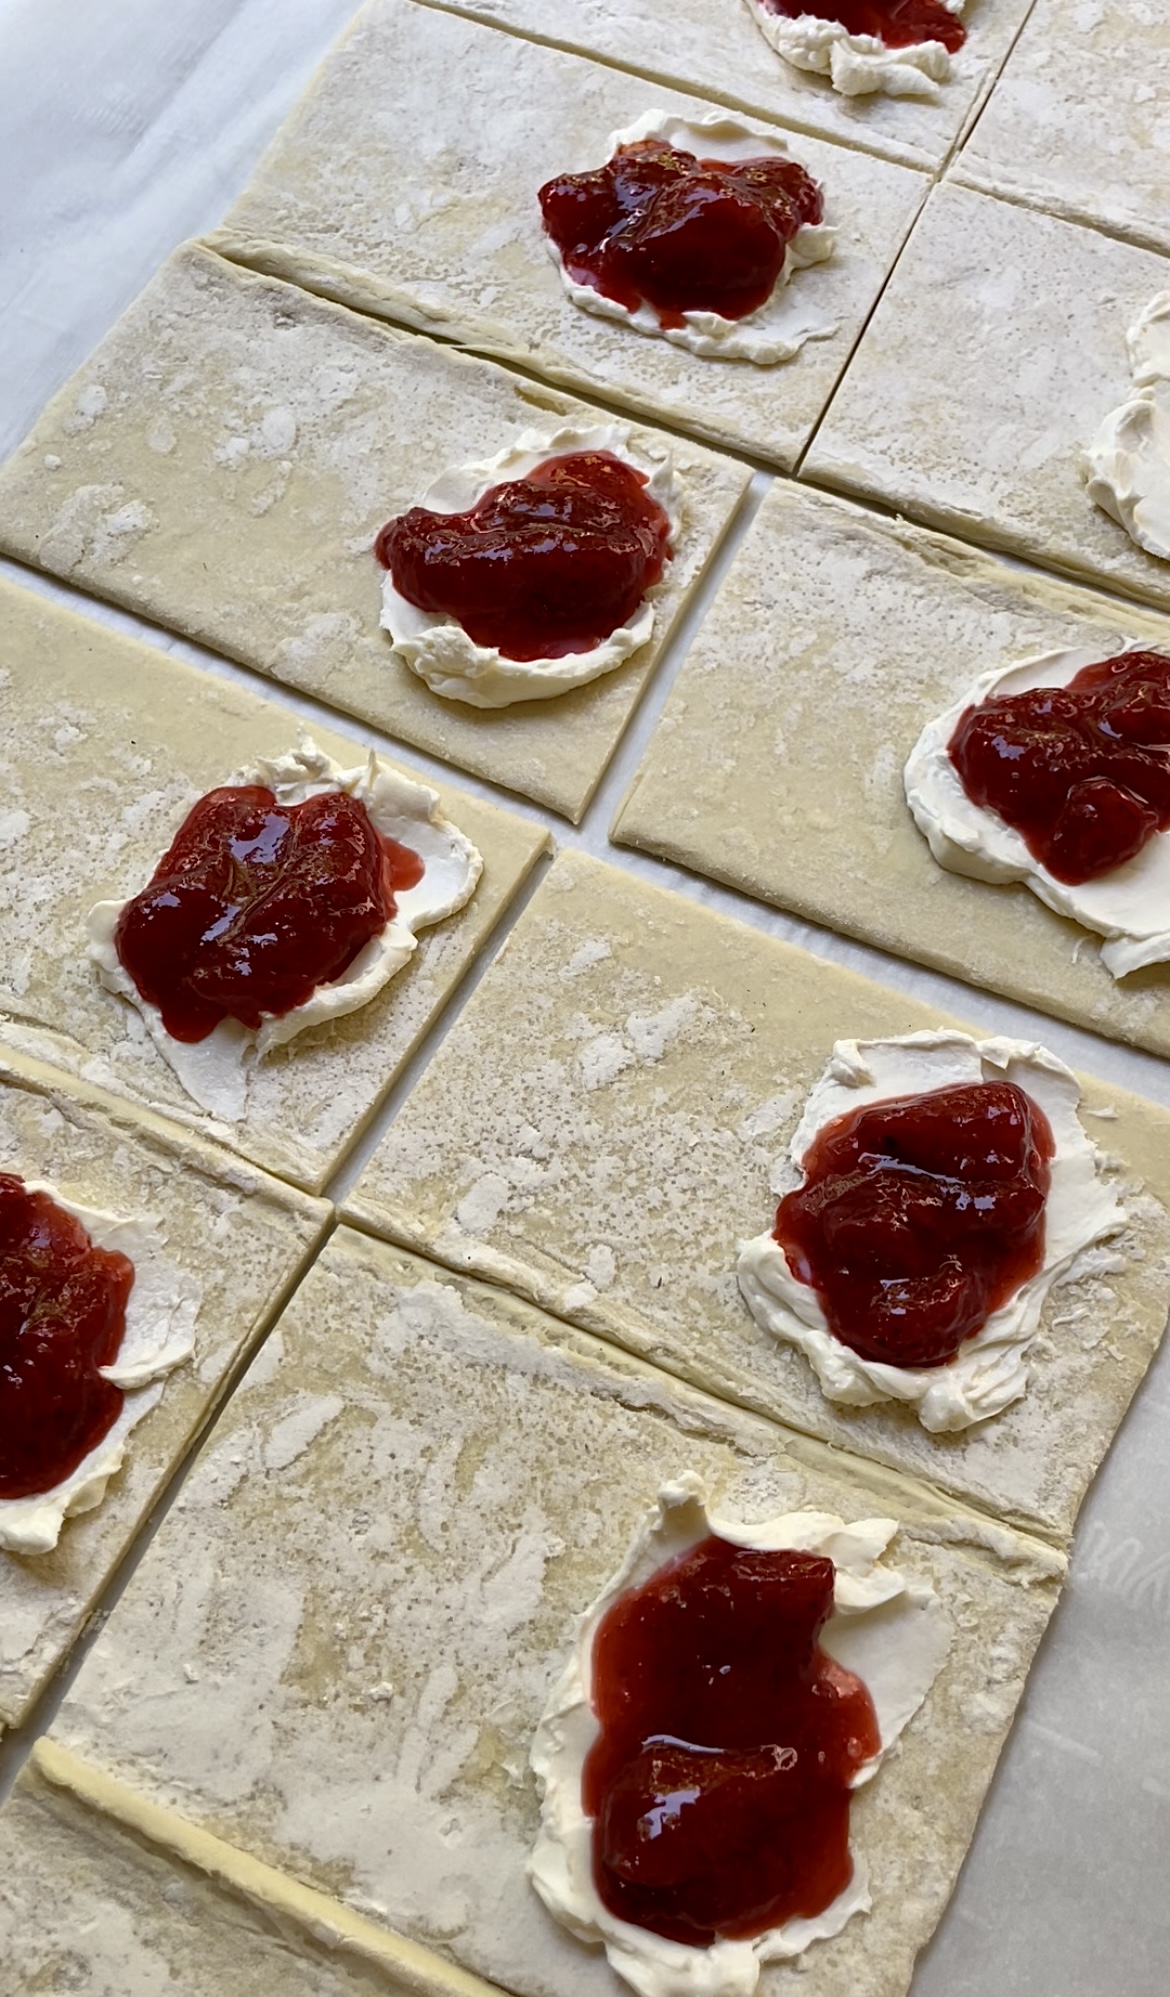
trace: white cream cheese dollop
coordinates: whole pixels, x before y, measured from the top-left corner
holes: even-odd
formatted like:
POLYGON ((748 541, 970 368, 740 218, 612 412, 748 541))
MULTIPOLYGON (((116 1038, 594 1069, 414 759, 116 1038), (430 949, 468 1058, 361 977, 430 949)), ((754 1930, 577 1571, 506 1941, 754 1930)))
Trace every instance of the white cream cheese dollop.
MULTIPOLYGON (((399 594, 388 570, 383 581, 382 623, 402 659, 438 695, 482 708, 499 708, 526 700, 551 698, 612 671, 649 642, 654 629, 656 600, 665 585, 661 582, 647 590, 633 618, 588 651, 521 662, 473 641, 453 615, 419 609, 399 594)), ((526 432, 491 459, 444 470, 417 503, 439 513, 466 512, 493 486, 527 477, 549 459, 577 452, 608 452, 646 476, 648 494, 664 511, 670 523, 669 551, 674 553, 683 519, 682 493, 668 451, 649 437, 633 442, 629 426, 614 422, 586 426, 567 424, 552 433, 526 432)))
POLYGON ((1106 967, 1117 979, 1148 964, 1170 960, 1170 833, 1155 833, 1137 856, 1104 876, 1077 885, 1058 881, 1030 851, 1023 836, 991 809, 977 805, 968 797, 947 748, 963 713, 994 696, 1006 696, 1044 686, 1066 686, 1079 672, 1108 654, 1085 648, 1071 648, 1045 653, 982 675, 957 701, 924 729, 904 769, 907 804, 936 861, 951 871, 994 884, 1024 882, 1048 907, 1106 938, 1099 954, 1106 967))
POLYGON ((1047 1116, 1054 1140, 1042 1267, 962 1345, 951 1363, 938 1368, 902 1368, 864 1359, 830 1332, 817 1290, 796 1278, 779 1243, 768 1231, 742 1245, 738 1266, 740 1287, 754 1318, 762 1327, 805 1352, 828 1399, 859 1407, 894 1399, 914 1408, 923 1427, 935 1433, 956 1431, 993 1416, 1023 1395, 1029 1384, 1027 1350, 1038 1330, 1043 1304, 1055 1283, 1076 1273, 1077 1260, 1090 1246, 1122 1228, 1126 1214, 1101 1178, 1099 1155, 1076 1116, 1081 1090, 1072 1070, 1038 1045, 1001 1038, 978 1041, 957 1031, 924 1031, 885 1041, 837 1042, 825 1070, 811 1092, 788 1151, 799 1175, 807 1151, 825 1125, 874 1102, 983 1081, 1008 1081, 1020 1087, 1047 1116))
MULTIPOLYGON (((879 37, 849 32, 841 22, 823 20, 809 14, 792 18, 771 12, 755 0, 745 0, 751 14, 766 41, 791 66, 828 77, 834 89, 846 97, 883 93, 891 96, 936 98, 939 85, 950 79, 953 57, 942 42, 933 40, 896 49, 888 47, 879 37)), ((949 12, 961 17, 966 0, 943 0, 949 12)))
POLYGON ((159 1221, 149 1217, 122 1218, 74 1203, 49 1182, 25 1180, 27 1191, 45 1193, 82 1223, 95 1247, 125 1255, 134 1265, 134 1281, 126 1307, 124 1336, 114 1364, 100 1369, 103 1377, 124 1390, 125 1399, 117 1420, 71 1474, 48 1491, 25 1498, 0 1500, 0 1548, 23 1556, 49 1552, 56 1546, 65 1518, 98 1507, 111 1478, 122 1465, 130 1431, 160 1400, 165 1376, 190 1357, 194 1349, 194 1326, 202 1294, 193 1277, 169 1260, 165 1253, 165 1235, 159 1221))
MULTIPOLYGON (((705 358, 737 360, 768 366, 792 359, 809 339, 831 337, 838 329, 808 300, 787 290, 792 271, 826 260, 832 253, 837 230, 824 223, 803 225, 786 247, 785 261, 770 297, 752 313, 736 320, 708 311, 686 311, 682 328, 662 327, 657 312, 645 302, 635 311, 569 276, 556 243, 545 238, 569 298, 584 311, 628 324, 640 332, 667 341, 705 358)), ((609 136, 606 160, 622 148, 655 139, 696 156, 729 162, 757 157, 791 158, 788 145, 774 130, 752 126, 718 110, 689 120, 663 111, 650 111, 634 124, 609 136)))
POLYGON ((1123 527, 1137 545, 1151 555, 1170 562, 1170 290, 1156 295, 1126 334, 1135 391, 1121 406, 1108 415, 1086 453, 1089 498, 1123 527))
POLYGON ((249 1074, 256 1062, 306 1029, 355 1011, 369 1002, 409 960, 417 946, 416 930, 444 919, 469 901, 482 871, 482 858, 464 835, 438 814, 438 793, 396 771, 371 752, 365 764, 344 770, 306 738, 297 750, 271 759, 259 759, 224 781, 233 785, 264 785, 282 806, 298 805, 312 796, 341 790, 363 803, 377 832, 414 850, 425 864, 419 884, 396 894, 396 914, 389 924, 365 945, 339 980, 318 986, 308 1001, 280 1017, 268 1016, 258 1031, 224 1018, 204 1041, 187 1045, 168 1034, 158 1008, 144 1000, 117 955, 113 937, 125 902, 98 902, 87 917, 90 955, 106 988, 128 999, 140 1011, 153 1041, 187 1092, 200 1107, 228 1123, 245 1114, 249 1074))
POLYGON ((581 1780, 585 1760, 599 1730, 591 1702, 592 1645, 601 1620, 620 1596, 712 1533, 736 1545, 763 1550, 797 1549, 827 1555, 837 1568, 833 1612, 820 1637, 821 1648, 864 1681, 874 1703, 881 1741, 880 1753, 860 1769, 854 1787, 871 1779, 930 1689, 949 1649, 950 1630, 934 1589, 882 1564, 881 1557, 898 1529, 896 1520, 872 1518, 848 1524, 833 1514, 803 1511, 749 1523, 736 1515, 711 1510, 702 1478, 690 1472, 663 1487, 620 1568, 576 1624, 572 1657, 554 1689, 534 1738, 530 1761, 543 1793, 541 1830, 528 1868, 533 1885, 553 1916, 585 1943, 602 1942, 611 1967, 643 1997, 752 1997, 763 1963, 800 1957, 812 1942, 839 1934, 851 1917, 871 1907, 864 1862, 855 1854, 851 1884, 819 1916, 791 1921, 745 1941, 721 1940, 704 1949, 676 1943, 617 1918, 604 1906, 593 1883, 592 1820, 583 1812, 581 1780))

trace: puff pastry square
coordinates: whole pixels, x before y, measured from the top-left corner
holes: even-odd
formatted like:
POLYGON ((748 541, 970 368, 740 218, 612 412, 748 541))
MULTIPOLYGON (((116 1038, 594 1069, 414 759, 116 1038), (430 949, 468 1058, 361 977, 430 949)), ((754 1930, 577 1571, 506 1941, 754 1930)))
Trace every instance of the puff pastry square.
POLYGON ((832 337, 809 341, 792 362, 771 367, 707 360, 579 309, 566 298, 542 229, 536 191, 554 174, 597 168, 606 157, 608 137, 654 109, 701 117, 713 107, 634 76, 407 0, 374 0, 327 62, 212 243, 224 253, 352 305, 521 366, 546 378, 789 469, 810 437, 927 190, 922 174, 813 138, 793 135, 792 152, 825 187, 826 220, 839 228, 834 257, 792 281, 793 311, 837 326, 832 337))
POLYGON ((601 61, 620 63, 664 83, 869 151, 913 164, 939 166, 985 94, 1028 12, 1029 0, 979 0, 967 9, 968 40, 952 61, 951 79, 930 98, 893 97, 880 92, 860 99, 843 97, 823 78, 785 63, 766 43, 743 0, 724 6, 716 0, 672 0, 666 34, 660 0, 476 0, 460 10, 482 20, 551 39, 601 61))
POLYGON ((371 548, 384 521, 418 501, 439 468, 489 458, 524 430, 557 426, 582 408, 564 396, 229 264, 196 245, 173 257, 81 371, 47 408, 26 442, 0 473, 0 548, 378 726, 390 734, 577 819, 590 798, 675 621, 722 535, 747 483, 747 469, 679 439, 669 442, 687 515, 660 599, 653 640, 614 674, 557 698, 487 713, 438 698, 394 654, 380 623, 382 573, 371 548))
POLYGON ((1160 1055, 1170 1055, 1170 979, 1162 966, 1117 983, 1101 963, 1097 937, 1046 909, 1025 887, 991 887, 940 869, 907 810, 901 771, 923 727, 993 666, 1067 645, 1092 647, 1102 659, 1130 645, 1170 647, 1170 620, 985 557, 947 538, 779 483, 769 493, 685 661, 615 824, 614 836, 893 953, 1160 1055))
POLYGON ((1149 300, 1170 285, 1170 260, 1092 229, 946 183, 933 191, 801 470, 804 477, 869 497, 963 538, 1025 557, 1163 608, 1170 608, 1170 565, 1144 552, 1085 495, 1083 454, 1105 417, 1132 393, 1126 331, 1149 300))
POLYGON ((827 1401, 805 1359, 756 1326, 736 1286, 738 1245, 770 1225, 776 1207, 773 1174, 836 1038, 862 1039, 955 1024, 915 1001, 574 853, 558 860, 350 1194, 346 1211, 415 1250, 492 1279, 714 1393, 936 1485, 1010 1522, 1063 1538, 1164 1329, 1170 1227, 1170 1112, 1087 1082, 1088 1127, 1115 1157, 1132 1220, 1094 1279, 1049 1299, 1026 1396, 993 1420, 944 1439, 928 1437, 905 1408, 842 1409, 827 1401))
MULTIPOLYGON (((527 1758, 532 1732, 572 1641, 574 1619, 616 1567, 662 1481, 689 1469, 754 1516, 803 1507, 901 1520, 890 1561, 935 1586, 953 1633, 947 1661, 895 1757, 853 1805, 853 1839, 869 1867, 875 1909, 811 1952, 800 1985, 814 1997, 898 1997, 948 1895, 1063 1570, 1061 1555, 893 1477, 709 1399, 496 1291, 453 1277, 341 1228, 261 1354, 87 1659, 50 1739, 132 1791, 522 1997, 615 1997, 611 1971, 548 1918, 523 1874, 539 1811, 527 1758)), ((761 1997, 789 1987, 790 1971, 767 1969, 761 1997)))
POLYGON ((75 1078, 66 1083, 35 1062, 0 1052, 0 1170, 49 1181, 72 1202, 123 1217, 153 1217, 163 1224, 166 1257, 195 1279, 202 1293, 193 1358, 168 1375, 160 1403, 132 1429, 124 1462, 97 1509, 66 1521, 55 1551, 33 1558, 0 1552, 0 1729, 18 1724, 81 1630, 150 1510, 219 1399, 225 1380, 261 1334, 323 1233, 330 1209, 152 1116, 121 1106, 75 1078))
MULTIPOLYGON (((289 709, 23 591, 0 584, 0 705, 5 742, 0 754, 9 832, 4 855, 21 890, 0 908, 0 1045, 16 1046, 67 1073, 97 1082, 118 1096, 191 1125, 271 1170, 318 1192, 444 1004, 548 842, 543 828, 444 786, 442 808, 484 855, 485 873, 468 907, 420 937, 414 959, 365 1008, 303 1034, 252 1068, 245 1117, 230 1125, 208 1116, 192 1101, 147 1034, 136 1010, 103 987, 86 953, 85 914, 101 898, 122 899, 144 887, 191 804, 252 758, 293 749, 301 723, 289 709)), ((364 761, 367 748, 314 725, 312 738, 345 768, 364 761)))
POLYGON ((1170 88, 1170 16, 1157 0, 1104 0, 1088 8, 1078 0, 1037 0, 955 165, 955 178, 1073 219, 1093 223, 1137 243, 1170 254, 1170 204, 1167 191, 1165 110, 1170 88))

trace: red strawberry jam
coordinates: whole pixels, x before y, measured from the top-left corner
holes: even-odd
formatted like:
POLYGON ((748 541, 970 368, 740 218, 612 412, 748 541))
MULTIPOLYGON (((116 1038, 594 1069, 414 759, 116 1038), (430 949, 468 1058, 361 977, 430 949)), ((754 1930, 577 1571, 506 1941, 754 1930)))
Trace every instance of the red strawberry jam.
POLYGON ((836 1118, 821 1131, 804 1157, 805 1182, 780 1202, 773 1231, 795 1277, 816 1289, 832 1334, 866 1360, 906 1367, 937 1367, 952 1361, 962 1344, 1043 1265, 1045 1207, 1055 1142, 1043 1110, 1014 1084, 994 1082, 960 1085, 882 1102, 836 1118))
POLYGON ((834 1567, 830 1559, 794 1550, 758 1552, 710 1536, 619 1598, 597 1629, 592 1658, 592 1702, 601 1730, 585 1762, 582 1805, 593 1820, 594 1883, 605 1906, 618 1917, 679 1942, 703 1948, 719 1937, 741 1939, 826 1908, 853 1876, 848 1844, 850 1788, 860 1768, 881 1748, 876 1716, 866 1686, 818 1647, 817 1638, 833 1607, 834 1567))
POLYGON ((226 1017, 253 1028, 306 1002, 318 986, 340 979, 364 945, 383 930, 396 911, 395 894, 418 883, 425 869, 417 853, 377 833, 362 802, 340 791, 316 795, 295 806, 278 805, 272 790, 256 785, 215 789, 194 805, 144 891, 125 904, 114 935, 118 957, 144 1000, 158 1007, 166 1030, 178 1041, 199 1043, 226 1017))
POLYGON ((1093 880, 1135 857, 1155 833, 1170 827, 1170 658, 1155 652, 1130 652, 1087 666, 1064 687, 1047 687, 991 698, 964 713, 949 743, 949 755, 971 802, 994 811, 1022 836, 1032 855, 1057 879, 1071 885, 1093 880))
POLYGON ((822 221, 822 190, 798 163, 774 156, 732 162, 697 158, 662 141, 647 140, 622 148, 597 171, 560 176, 538 190, 544 224, 570 277, 612 299, 633 313, 645 302, 654 309, 663 328, 681 328, 687 311, 706 311, 736 321, 767 301, 784 266, 787 245, 803 224, 822 221))
POLYGON ((374 547, 400 595, 420 609, 454 616, 474 643, 521 662, 589 651, 634 617, 648 588, 660 580, 669 552, 671 524, 664 510, 649 493, 647 476, 606 451, 580 451, 548 459, 523 478, 493 486, 465 513, 439 513, 416 507, 386 524, 374 547))
POLYGON ((873 36, 891 49, 937 41, 953 54, 965 44, 966 32, 961 23, 940 0, 758 0, 764 12, 790 19, 804 17, 841 24, 849 34, 873 36))
POLYGON ((134 1281, 134 1266, 124 1255, 95 1248, 81 1222, 44 1192, 32 1192, 16 1175, 0 1174, 0 1499, 24 1498, 48 1491, 70 1475, 113 1426, 123 1406, 123 1391, 101 1377, 99 1369, 114 1363, 123 1339, 126 1307, 134 1281))

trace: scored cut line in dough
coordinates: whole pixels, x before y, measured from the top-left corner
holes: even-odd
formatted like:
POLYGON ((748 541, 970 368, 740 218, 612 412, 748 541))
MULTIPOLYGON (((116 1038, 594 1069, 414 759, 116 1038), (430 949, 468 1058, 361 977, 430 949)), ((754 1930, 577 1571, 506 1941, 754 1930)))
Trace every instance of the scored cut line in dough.
POLYGON ((1071 219, 1092 222, 1144 246, 1170 255, 1170 215, 1167 207, 1165 106, 1170 65, 1170 17, 1156 0, 1135 7, 1131 0, 1096 0, 1092 7, 1070 5, 1068 0, 1036 0, 976 126, 954 164, 955 179, 1071 219))
POLYGON ((1091 229, 947 183, 932 192, 801 469, 801 477, 860 495, 981 545, 999 548, 1163 609, 1170 609, 1170 566, 1142 551, 1086 497, 1082 454, 1106 415, 1131 393, 1126 331, 1149 300, 1170 285, 1170 262, 1091 229))

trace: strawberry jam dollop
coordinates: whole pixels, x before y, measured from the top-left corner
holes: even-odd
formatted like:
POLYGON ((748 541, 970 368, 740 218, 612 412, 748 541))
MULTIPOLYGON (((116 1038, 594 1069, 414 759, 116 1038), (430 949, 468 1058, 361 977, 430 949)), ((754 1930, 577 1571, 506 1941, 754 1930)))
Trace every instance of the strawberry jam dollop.
POLYGON ((688 311, 704 311, 737 321, 767 301, 784 266, 787 246, 802 225, 823 220, 822 189, 797 162, 778 157, 761 157, 732 162, 700 158, 661 141, 645 140, 619 149, 605 165, 594 171, 557 177, 538 190, 544 226, 560 253, 566 274, 635 313, 644 302, 655 310, 663 328, 680 328, 688 311))
POLYGON ((671 520, 648 490, 647 476, 608 451, 582 451, 563 454, 537 465, 527 476, 489 488, 466 513, 438 513, 419 507, 387 523, 374 547, 400 595, 420 609, 454 616, 474 643, 521 662, 591 651, 635 615, 647 590, 661 579, 671 540, 671 520))
POLYGON ((939 0, 758 0, 764 12, 791 19, 809 17, 825 22, 838 23, 850 34, 872 36, 891 49, 939 41, 951 54, 959 51, 966 39, 966 32, 958 18, 939 0))
POLYGON ((30 1190, 18 1176, 0 1173, 0 1499, 20 1499, 44 1493, 72 1474, 114 1425, 123 1406, 123 1391, 102 1377, 100 1369, 115 1362, 124 1334, 126 1307, 134 1281, 134 1265, 122 1254, 96 1248, 81 1222, 44 1192, 30 1190))
POLYGON ((801 1550, 756 1551, 710 1536, 615 1601, 598 1627, 592 1653, 592 1704, 601 1729, 585 1761, 582 1803, 593 1825, 593 1878, 600 1898, 612 1914, 673 1940, 704 1948, 718 1938, 742 1939, 823 1910, 847 1887, 853 1873, 848 1841, 850 1790, 859 1770, 882 1745, 873 1705, 865 1685, 819 1648, 817 1638, 834 1605, 833 1561, 801 1550))
POLYGON ((341 791, 317 794, 296 805, 279 805, 271 789, 252 785, 216 788, 194 805, 144 890, 124 905, 114 933, 118 957, 143 999, 159 1008, 166 1031, 181 1042, 199 1043, 226 1017, 257 1030, 266 1016, 282 1016, 308 1000, 318 986, 341 978, 366 943, 381 933, 396 912, 396 895, 421 881, 424 864, 414 851, 377 833, 362 802, 341 791))
POLYGON ((816 1289, 832 1334, 866 1360, 904 1367, 942 1367, 1043 1263, 1045 1209, 1054 1143, 1048 1120, 1037 1104, 1013 1083, 981 1081, 880 1102, 836 1118, 821 1130, 803 1159, 805 1181, 779 1203, 773 1232, 795 1277, 816 1289))
POLYGON ((950 759, 971 802, 994 811, 1022 836, 1029 850, 1054 878, 1071 885, 1096 879, 1135 857, 1155 833, 1170 828, 1170 656, 1137 650, 1087 666, 1064 687, 1047 686, 992 698, 964 712, 947 746, 950 759))

